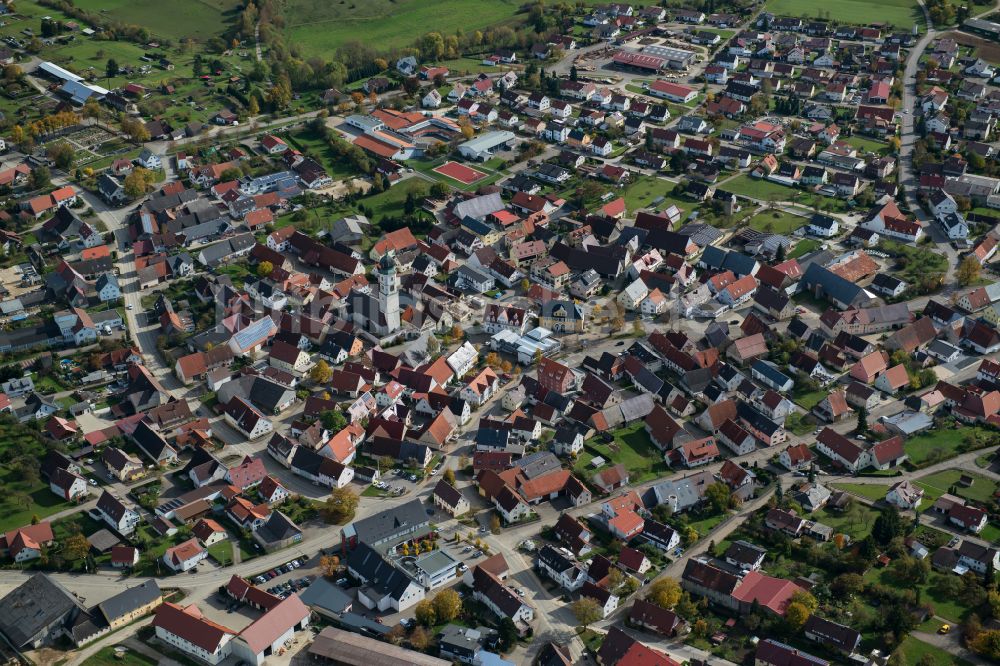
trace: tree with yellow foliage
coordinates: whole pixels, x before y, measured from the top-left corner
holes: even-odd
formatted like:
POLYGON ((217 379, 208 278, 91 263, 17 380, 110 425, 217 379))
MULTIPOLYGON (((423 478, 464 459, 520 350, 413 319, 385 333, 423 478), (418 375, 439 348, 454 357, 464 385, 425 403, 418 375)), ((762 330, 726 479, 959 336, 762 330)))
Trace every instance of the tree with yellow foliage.
POLYGON ((797 630, 803 626, 811 614, 810 610, 803 604, 798 602, 790 602, 786 609, 785 618, 790 628, 797 630))
POLYGON ((326 384, 332 379, 332 370, 324 360, 319 360, 310 371, 310 379, 317 384, 326 384))
POLYGON ((682 590, 677 580, 671 577, 664 577, 654 582, 650 587, 646 600, 664 609, 672 609, 679 601, 682 594, 682 590))

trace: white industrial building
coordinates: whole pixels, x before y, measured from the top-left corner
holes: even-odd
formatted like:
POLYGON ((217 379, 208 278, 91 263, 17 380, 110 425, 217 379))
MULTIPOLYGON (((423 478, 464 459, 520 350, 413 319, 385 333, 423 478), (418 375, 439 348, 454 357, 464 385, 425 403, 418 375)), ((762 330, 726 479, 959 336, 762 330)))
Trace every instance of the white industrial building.
POLYGON ((521 336, 512 330, 501 330, 490 338, 490 347, 495 351, 510 354, 516 357, 519 363, 526 365, 534 362, 537 351, 541 351, 542 356, 549 356, 561 348, 561 343, 553 337, 552 331, 542 327, 537 327, 521 336))
POLYGON ((482 161, 488 160, 493 154, 500 150, 509 148, 516 137, 511 131, 499 130, 482 134, 459 145, 459 151, 462 156, 468 159, 482 161))

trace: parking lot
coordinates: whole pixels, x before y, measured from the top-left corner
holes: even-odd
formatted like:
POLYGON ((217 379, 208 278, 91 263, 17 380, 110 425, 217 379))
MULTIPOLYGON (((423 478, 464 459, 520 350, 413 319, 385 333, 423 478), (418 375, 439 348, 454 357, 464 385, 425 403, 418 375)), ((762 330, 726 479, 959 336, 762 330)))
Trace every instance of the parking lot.
POLYGON ((259 587, 276 596, 284 598, 295 592, 303 590, 317 577, 315 575, 295 576, 296 571, 308 563, 308 557, 300 556, 278 567, 271 569, 253 577, 252 582, 259 587))

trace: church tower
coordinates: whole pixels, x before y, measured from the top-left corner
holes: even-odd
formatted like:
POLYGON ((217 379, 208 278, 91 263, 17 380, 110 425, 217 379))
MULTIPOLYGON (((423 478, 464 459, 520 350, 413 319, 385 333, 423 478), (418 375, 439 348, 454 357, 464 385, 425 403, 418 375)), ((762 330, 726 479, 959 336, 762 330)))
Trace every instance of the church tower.
POLYGON ((399 295, 398 290, 398 278, 395 263, 391 252, 387 252, 380 260, 378 266, 379 298, 379 308, 386 321, 386 333, 392 333, 400 329, 399 295))

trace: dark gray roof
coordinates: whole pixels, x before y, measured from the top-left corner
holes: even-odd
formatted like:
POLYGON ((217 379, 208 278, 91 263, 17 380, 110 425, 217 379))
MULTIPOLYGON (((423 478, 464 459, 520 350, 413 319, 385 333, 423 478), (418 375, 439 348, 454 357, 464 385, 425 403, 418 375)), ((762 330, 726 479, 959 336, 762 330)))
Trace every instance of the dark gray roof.
POLYGON ((128 588, 96 606, 109 624, 136 610, 148 605, 161 596, 161 591, 155 580, 149 579, 141 584, 128 588))
POLYGON ((412 531, 429 522, 426 515, 424 507, 419 500, 413 500, 407 503, 354 522, 352 525, 360 543, 373 544, 402 533, 408 529, 412 531))
POLYGON ((339 615, 352 606, 352 598, 345 593, 343 589, 323 577, 319 577, 312 584, 299 594, 300 599, 308 606, 339 615))
POLYGON ((82 606, 69 591, 43 573, 38 573, 0 599, 0 607, 3 611, 0 615, 0 631, 9 641, 13 645, 20 648, 46 638, 48 628, 58 625, 66 627, 71 625, 79 615, 85 612, 82 606))
POLYGON ((521 469, 522 473, 529 479, 533 479, 544 475, 561 468, 561 464, 559 460, 555 455, 548 451, 540 451, 524 457, 514 462, 515 466, 521 469))
POLYGON ((742 540, 738 540, 731 543, 724 556, 726 560, 731 559, 739 563, 748 564, 753 564, 757 562, 761 556, 766 555, 767 550, 755 544, 742 540))
POLYGON ((768 362, 762 360, 758 360, 752 365, 752 369, 756 371, 776 384, 781 385, 790 380, 790 378, 768 362))
POLYGON ((265 523, 256 531, 256 535, 266 543, 274 543, 292 538, 297 534, 301 534, 301 531, 295 523, 289 518, 279 511, 273 511, 265 523))
POLYGON ((350 570, 354 572, 364 581, 366 586, 383 596, 387 595, 398 599, 412 582, 408 576, 388 563, 378 552, 365 544, 362 544, 348 554, 347 565, 350 570))
POLYGON ((569 559, 552 546, 547 545, 538 552, 538 560, 554 571, 563 572, 570 570, 576 565, 569 559))
POLYGON ((810 289, 820 288, 823 295, 830 299, 846 305, 852 305, 859 301, 865 300, 863 290, 860 286, 837 275, 817 263, 813 263, 808 266, 801 283, 810 289))
POLYGON ((727 251, 714 246, 710 246, 705 248, 700 261, 708 268, 720 271, 731 270, 738 276, 751 275, 757 262, 753 257, 734 251, 727 251))

